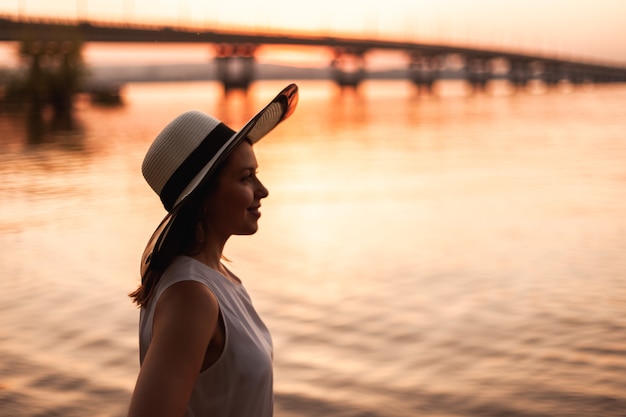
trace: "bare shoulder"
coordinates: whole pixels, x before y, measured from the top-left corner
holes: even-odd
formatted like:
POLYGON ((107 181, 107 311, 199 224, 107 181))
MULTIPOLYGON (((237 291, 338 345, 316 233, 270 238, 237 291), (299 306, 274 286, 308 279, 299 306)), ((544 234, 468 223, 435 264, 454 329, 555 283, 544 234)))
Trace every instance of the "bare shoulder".
POLYGON ((217 323, 219 312, 219 305, 217 299, 211 290, 205 285, 199 282, 193 281, 182 281, 173 285, 166 290, 159 299, 156 307, 154 323, 155 327, 160 323, 172 322, 177 327, 184 323, 192 324, 197 323, 203 323, 212 327, 217 323))

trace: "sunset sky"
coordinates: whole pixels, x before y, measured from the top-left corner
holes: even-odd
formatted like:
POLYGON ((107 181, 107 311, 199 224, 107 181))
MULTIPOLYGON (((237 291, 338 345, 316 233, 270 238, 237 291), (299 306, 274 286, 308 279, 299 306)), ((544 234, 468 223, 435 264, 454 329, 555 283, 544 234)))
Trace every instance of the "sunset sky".
MULTIPOLYGON (((1 0, 0 14, 12 17, 36 17, 47 16, 73 19, 123 21, 169 25, 191 25, 219 30, 236 29, 267 32, 298 32, 337 36, 405 40, 509 49, 532 53, 550 53, 565 58, 595 59, 626 65, 626 0, 528 0, 515 2, 499 0, 360 0, 318 0, 305 2, 293 0, 243 0, 239 1, 169 0, 1 0)), ((88 59, 95 63, 126 63, 144 60, 149 62, 170 59, 186 62, 207 58, 202 54, 198 54, 198 48, 177 48, 138 46, 125 51, 116 45, 90 45, 87 51, 88 59)), ((326 51, 314 50, 266 51, 266 57, 287 60, 313 61, 323 59, 326 51)))

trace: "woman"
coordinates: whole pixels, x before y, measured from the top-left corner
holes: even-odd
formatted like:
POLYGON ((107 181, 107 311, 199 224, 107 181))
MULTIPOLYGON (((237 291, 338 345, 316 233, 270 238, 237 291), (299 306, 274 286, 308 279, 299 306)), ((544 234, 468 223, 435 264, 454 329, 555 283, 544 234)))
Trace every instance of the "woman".
POLYGON ((268 331, 256 312, 240 280, 221 263, 223 248, 230 236, 256 233, 262 199, 269 193, 256 176, 257 165, 252 146, 294 111, 297 101, 297 87, 292 84, 285 89, 237 133, 212 117, 195 111, 182 114, 165 127, 148 150, 142 166, 144 177, 161 199, 168 213, 151 238, 142 258, 142 285, 130 295, 140 307, 140 353, 141 367, 130 405, 129 416, 193 416, 230 417, 271 416, 273 412, 272 369, 272 342, 268 331))

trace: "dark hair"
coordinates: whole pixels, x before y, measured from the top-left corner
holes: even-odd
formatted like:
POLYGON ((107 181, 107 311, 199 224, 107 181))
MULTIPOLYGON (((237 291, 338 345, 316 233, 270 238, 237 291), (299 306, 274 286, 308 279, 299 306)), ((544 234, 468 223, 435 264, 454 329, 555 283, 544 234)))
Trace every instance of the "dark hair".
POLYGON ((179 209, 160 251, 154 255, 149 267, 141 278, 141 283, 137 289, 128 295, 140 307, 145 306, 151 297, 163 273, 174 259, 180 255, 193 255, 199 253, 204 246, 196 241, 196 230, 199 223, 206 229, 204 218, 203 205, 206 198, 216 190, 221 172, 226 163, 224 162, 217 169, 208 180, 201 183, 198 187, 188 198, 179 209))

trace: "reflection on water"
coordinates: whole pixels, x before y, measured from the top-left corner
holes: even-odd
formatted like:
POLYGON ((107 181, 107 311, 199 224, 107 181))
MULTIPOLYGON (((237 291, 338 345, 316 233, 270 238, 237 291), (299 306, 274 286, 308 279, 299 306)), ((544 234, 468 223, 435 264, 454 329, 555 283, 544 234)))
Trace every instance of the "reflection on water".
POLYGON ((0 122, 6 134, 2 141, 4 145, 21 142, 25 145, 38 145, 56 143, 62 146, 76 149, 80 149, 82 140, 84 136, 83 128, 80 123, 76 118, 73 112, 65 113, 61 115, 55 114, 49 109, 41 111, 23 110, 17 110, 13 108, 0 108, 0 122))
MULTIPOLYGON (((453 84, 439 87, 439 96, 419 96, 402 82, 368 82, 359 93, 340 95, 329 82, 302 82, 300 106, 292 118, 256 146, 261 178, 270 190, 257 235, 232 239, 226 251, 232 267, 244 280, 275 338, 277 417, 294 415, 375 416, 621 416, 626 408, 625 261, 620 251, 626 244, 626 200, 622 197, 626 178, 624 86, 555 93, 495 93, 470 96, 453 84)), ((31 143, 23 119, 1 112, 0 193, 0 350, 5 360, 0 366, 0 404, 14 415, 123 416, 137 372, 137 313, 125 295, 136 286, 140 253, 164 211, 140 175, 140 162, 154 135, 174 116, 193 107, 214 114, 237 129, 284 84, 271 82, 256 84, 249 94, 223 97, 217 83, 129 84, 123 108, 80 107, 75 115, 79 131, 48 131, 37 144, 31 143)))

